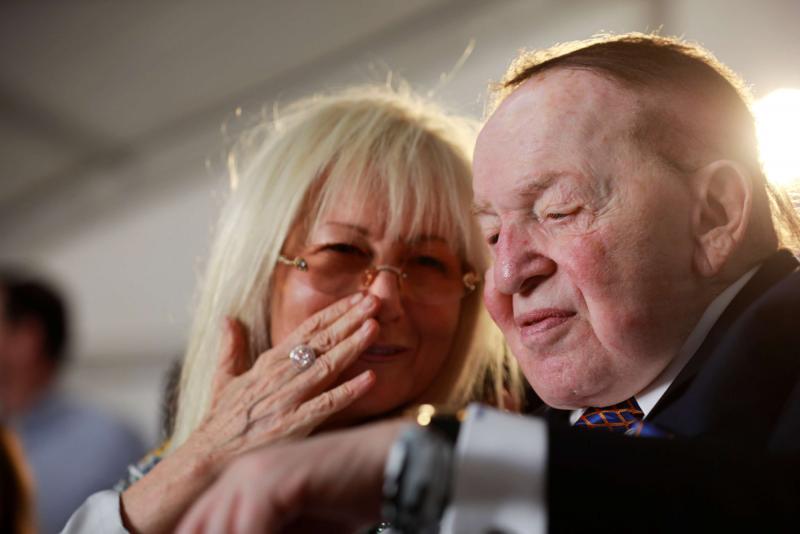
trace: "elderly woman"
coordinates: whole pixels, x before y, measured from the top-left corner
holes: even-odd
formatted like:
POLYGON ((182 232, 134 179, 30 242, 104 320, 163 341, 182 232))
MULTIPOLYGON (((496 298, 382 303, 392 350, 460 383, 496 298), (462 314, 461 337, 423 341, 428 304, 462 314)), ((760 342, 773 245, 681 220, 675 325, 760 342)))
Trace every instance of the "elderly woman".
POLYGON ((408 93, 383 87, 364 87, 299 101, 278 113, 280 117, 249 132, 231 154, 231 194, 222 214, 203 286, 181 377, 176 426, 162 461, 122 494, 119 513, 125 526, 135 532, 168 532, 193 500, 205 489, 229 460, 253 448, 394 414, 421 402, 461 406, 473 398, 496 403, 519 400, 514 364, 506 360, 503 342, 481 305, 481 275, 487 267, 486 251, 471 212, 470 157, 474 130, 469 122, 447 114, 408 93))

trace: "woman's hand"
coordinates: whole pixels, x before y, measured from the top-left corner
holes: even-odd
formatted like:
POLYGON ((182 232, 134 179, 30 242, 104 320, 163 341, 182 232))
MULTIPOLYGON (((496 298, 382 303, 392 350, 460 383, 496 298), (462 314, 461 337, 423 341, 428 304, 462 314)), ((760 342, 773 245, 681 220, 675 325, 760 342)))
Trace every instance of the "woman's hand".
POLYGON ((362 526, 378 522, 384 466, 391 444, 407 421, 395 420, 313 437, 298 443, 259 449, 235 460, 205 494, 194 503, 180 523, 177 534, 223 533, 254 534, 289 532, 324 532, 332 534, 357 531, 362 526))
POLYGON ((365 394, 374 383, 374 374, 369 370, 334 388, 329 389, 339 376, 375 340, 378 330, 377 322, 369 317, 378 309, 378 299, 371 295, 356 294, 325 309, 311 317, 279 344, 260 355, 251 368, 243 372, 249 352, 244 329, 237 321, 227 320, 227 345, 214 378, 212 404, 208 414, 189 440, 212 454, 215 463, 223 462, 244 451, 288 438, 304 437, 329 417, 365 394), (311 346, 319 356, 308 369, 301 371, 293 365, 288 356, 292 348, 302 344, 311 346))
POLYGON ((211 406, 207 415, 186 442, 122 495, 123 519, 133 532, 161 532, 169 530, 193 500, 231 459, 252 449, 287 439, 306 436, 329 417, 365 394, 374 384, 374 373, 367 371, 344 383, 331 388, 342 371, 349 367, 376 338, 379 324, 372 318, 378 310, 379 302, 375 296, 358 294, 342 300, 313 315, 279 344, 260 355, 248 370, 248 349, 244 327, 236 320, 226 320, 226 342, 213 381, 211 406), (307 370, 298 370, 288 358, 290 350, 300 344, 310 345, 317 353, 317 359, 307 370))

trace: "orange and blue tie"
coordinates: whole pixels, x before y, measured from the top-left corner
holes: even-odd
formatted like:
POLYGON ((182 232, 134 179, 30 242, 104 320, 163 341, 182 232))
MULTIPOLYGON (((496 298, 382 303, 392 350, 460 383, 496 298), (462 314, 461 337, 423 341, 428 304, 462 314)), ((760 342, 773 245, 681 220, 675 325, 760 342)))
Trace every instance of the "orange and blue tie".
POLYGON ((644 414, 634 398, 631 398, 623 402, 603 408, 587 408, 575 424, 573 426, 591 429, 600 429, 612 432, 617 432, 624 433, 635 426, 642 421, 644 414))

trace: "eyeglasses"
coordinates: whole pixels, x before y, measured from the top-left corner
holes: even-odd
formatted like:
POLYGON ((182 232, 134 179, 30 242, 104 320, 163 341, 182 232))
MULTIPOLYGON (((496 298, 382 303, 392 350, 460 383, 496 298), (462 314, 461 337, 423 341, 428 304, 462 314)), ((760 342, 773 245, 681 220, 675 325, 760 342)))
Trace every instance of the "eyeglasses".
POLYGON ((462 274, 462 269, 453 267, 446 262, 429 256, 414 257, 404 262, 401 267, 389 265, 372 265, 368 256, 349 252, 326 251, 328 252, 310 255, 308 259, 301 257, 290 258, 283 255, 278 256, 278 262, 293 267, 306 274, 305 281, 314 289, 333 296, 343 296, 369 288, 381 272, 388 272, 396 275, 399 289, 410 300, 424 304, 438 304, 459 300, 474 290, 480 282, 480 276, 472 271, 462 274))

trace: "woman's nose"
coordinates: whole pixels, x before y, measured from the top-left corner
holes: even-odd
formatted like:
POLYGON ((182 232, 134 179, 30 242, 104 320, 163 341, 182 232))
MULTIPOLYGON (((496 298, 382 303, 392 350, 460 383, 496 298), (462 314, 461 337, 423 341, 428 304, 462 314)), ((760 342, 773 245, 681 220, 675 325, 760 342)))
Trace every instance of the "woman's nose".
POLYGON ((381 303, 380 311, 378 315, 379 322, 391 321, 402 315, 404 311, 402 301, 402 272, 398 269, 389 267, 387 268, 378 268, 374 275, 368 282, 366 290, 380 299, 381 303))

